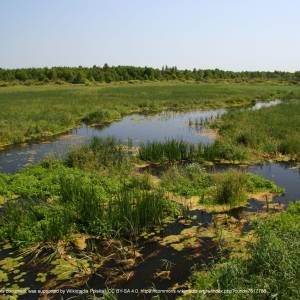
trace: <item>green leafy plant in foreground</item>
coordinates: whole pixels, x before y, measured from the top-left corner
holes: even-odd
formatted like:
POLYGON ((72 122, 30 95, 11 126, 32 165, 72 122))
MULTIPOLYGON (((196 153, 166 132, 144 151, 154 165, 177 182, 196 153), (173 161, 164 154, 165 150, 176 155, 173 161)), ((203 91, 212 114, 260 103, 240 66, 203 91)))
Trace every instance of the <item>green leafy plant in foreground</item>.
POLYGON ((30 245, 38 242, 57 241, 63 239, 67 239, 74 233, 80 232, 102 237, 116 236, 120 238, 139 234, 143 230, 149 229, 161 224, 166 217, 177 215, 180 211, 178 206, 164 197, 160 191, 150 190, 145 182, 138 180, 126 182, 120 183, 119 187, 115 188, 103 186, 103 179, 99 181, 98 177, 89 176, 80 172, 76 174, 65 174, 59 178, 59 189, 56 199, 22 199, 10 200, 5 203, 1 212, 2 216, 0 220, 0 239, 8 239, 23 245, 30 245))

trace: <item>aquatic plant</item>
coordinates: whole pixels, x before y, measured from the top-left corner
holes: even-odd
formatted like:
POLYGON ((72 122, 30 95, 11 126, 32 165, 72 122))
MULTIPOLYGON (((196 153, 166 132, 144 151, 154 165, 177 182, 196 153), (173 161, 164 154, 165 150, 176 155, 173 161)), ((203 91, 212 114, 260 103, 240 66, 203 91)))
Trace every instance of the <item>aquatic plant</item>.
POLYGON ((180 211, 179 207, 173 202, 165 198, 162 192, 152 192, 137 190, 130 190, 124 189, 121 193, 117 195, 116 199, 111 201, 108 206, 108 218, 113 229, 121 233, 132 236, 136 236, 144 230, 148 229, 156 225, 162 224, 165 217, 178 215, 180 211))
POLYGON ((193 151, 194 146, 181 140, 171 139, 164 142, 152 141, 154 142, 149 142, 145 144, 141 144, 139 148, 139 158, 146 161, 159 162, 170 162, 186 160, 190 159, 193 151))
POLYGON ((98 110, 90 113, 82 119, 87 124, 103 124, 106 122, 110 122, 111 120, 115 120, 120 118, 121 116, 119 112, 114 110, 102 109, 100 109, 98 110))
POLYGON ((201 195, 208 187, 212 185, 211 175, 204 170, 200 165, 194 164, 190 164, 186 166, 175 166, 171 168, 164 172, 161 178, 161 187, 166 191, 171 192, 176 195, 190 197, 190 196, 201 195))
POLYGON ((186 160, 191 161, 218 160, 222 159, 230 161, 241 161, 247 159, 250 153, 246 147, 239 146, 232 143, 229 143, 223 140, 218 140, 214 143, 209 145, 200 144, 192 144, 181 140, 171 139, 164 142, 153 141, 139 146, 139 158, 146 161, 163 163, 166 162, 171 163, 177 161, 182 161, 186 160))
POLYGON ((222 148, 227 144, 231 144, 231 149, 248 149, 248 152, 253 154, 262 153, 271 156, 276 156, 279 154, 290 155, 291 159, 299 157, 300 151, 300 123, 299 118, 300 104, 299 100, 291 100, 276 106, 254 111, 233 112, 223 116, 215 122, 214 127, 218 128, 221 136, 222 148))
POLYGON ((176 204, 165 198, 162 192, 149 189, 148 180, 141 176, 137 179, 125 178, 116 187, 114 180, 104 179, 80 172, 59 175, 59 189, 55 198, 51 200, 28 199, 11 200, 4 203, 2 211, 3 216, 0 221, 0 239, 9 239, 20 245, 29 245, 39 242, 55 242, 66 239, 76 232, 86 233, 101 237, 107 237, 116 236, 120 238, 138 235, 141 231, 150 229, 157 225, 161 224, 166 217, 174 216, 180 213, 180 209, 176 204))

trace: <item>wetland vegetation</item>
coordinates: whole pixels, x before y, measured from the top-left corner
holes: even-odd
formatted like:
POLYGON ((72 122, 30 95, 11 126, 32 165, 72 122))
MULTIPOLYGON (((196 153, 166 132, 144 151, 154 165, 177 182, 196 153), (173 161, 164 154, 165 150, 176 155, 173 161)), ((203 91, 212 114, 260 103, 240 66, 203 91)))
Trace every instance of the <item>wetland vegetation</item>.
MULTIPOLYGON (((288 209, 277 200, 279 195, 289 192, 283 186, 252 172, 241 163, 249 164, 267 159, 299 161, 299 111, 300 87, 296 84, 284 83, 180 82, 174 82, 122 84, 94 86, 14 86, 0 88, 0 140, 2 145, 29 141, 52 135, 76 126, 83 122, 90 125, 109 123, 133 112, 152 113, 167 109, 181 110, 186 109, 238 108, 200 125, 219 131, 216 140, 211 143, 191 143, 180 139, 154 140, 135 146, 129 141, 127 145, 114 138, 92 138, 89 143, 73 148, 62 158, 46 158, 38 164, 24 168, 13 174, 0 173, 0 286, 8 290, 35 288, 123 288, 200 289, 263 289, 264 293, 247 294, 179 295, 185 299, 270 299, 299 299, 299 202, 289 205, 288 209), (277 106, 256 110, 249 109, 256 101, 280 99, 284 102, 277 106), (215 163, 228 163, 220 169, 215 163)), ((299 176, 296 169, 291 176, 299 176)), ((118 297, 107 293, 106 297, 118 297)))
MULTIPOLYGON (((201 248, 209 242, 215 251, 214 259, 221 259, 233 245, 219 234, 232 219, 227 216, 233 208, 247 206, 247 199, 257 194, 279 194, 285 191, 263 177, 240 170, 230 169, 226 171, 211 172, 197 163, 168 166, 158 178, 149 171, 144 171, 138 157, 129 155, 130 149, 118 144, 116 139, 100 139, 94 138, 91 143, 74 150, 63 160, 46 159, 40 164, 11 175, 1 175, 1 211, 0 230, 3 249, 1 253, 1 283, 8 289, 33 287, 39 284, 53 288, 68 286, 83 287, 87 284, 95 284, 98 288, 126 286, 126 282, 130 282, 131 274, 136 272, 146 264, 144 272, 149 276, 146 282, 141 282, 133 276, 133 283, 148 287, 147 282, 153 281, 167 288, 176 288, 171 274, 177 274, 172 262, 179 255, 181 263, 191 260, 189 249, 193 249, 193 254, 202 253, 201 248), (142 251, 155 242, 152 255, 158 251, 170 251, 170 266, 157 266, 156 273, 148 269, 147 262, 150 258, 142 251), (201 227, 202 217, 197 219, 198 210, 203 212, 207 211, 210 218, 216 219, 201 227), (24 271, 23 267, 24 261, 32 269, 24 271), (12 278, 9 272, 23 275, 12 278), (225 219, 224 224, 218 224, 220 217, 225 219), (7 268, 8 261, 13 265, 7 268), (99 280, 104 276, 105 282, 99 280)), ((192 281, 198 287, 198 271, 193 275, 187 271, 183 276, 187 281, 189 273, 192 281)), ((200 257, 206 266, 213 263, 209 258, 200 257)), ((239 228, 243 222, 233 218, 239 228)), ((166 260, 165 256, 162 252, 157 259, 166 260)), ((214 278, 203 282, 214 282, 214 278)), ((235 239, 244 238, 237 235, 235 239)))
POLYGON ((278 107, 271 107, 267 110, 247 111, 236 113, 232 112, 215 121, 214 125, 219 131, 223 141, 241 147, 250 149, 253 154, 258 153, 262 153, 266 155, 275 156, 279 153, 283 155, 290 155, 290 158, 299 159, 300 147, 300 121, 299 117, 300 113, 300 100, 295 100, 282 104, 278 107))
POLYGON ((248 106, 257 101, 264 101, 272 99, 299 98, 300 90, 299 85, 260 83, 216 83, 194 82, 186 83, 176 82, 148 83, 139 83, 132 85, 117 83, 119 84, 96 86, 55 86, 49 85, 34 87, 15 86, 11 87, 1 87, 0 92, 0 145, 15 144, 48 137, 66 131, 79 125, 84 121, 89 124, 103 124, 120 118, 134 112, 151 113, 169 109, 177 110, 190 109, 207 109, 248 106))

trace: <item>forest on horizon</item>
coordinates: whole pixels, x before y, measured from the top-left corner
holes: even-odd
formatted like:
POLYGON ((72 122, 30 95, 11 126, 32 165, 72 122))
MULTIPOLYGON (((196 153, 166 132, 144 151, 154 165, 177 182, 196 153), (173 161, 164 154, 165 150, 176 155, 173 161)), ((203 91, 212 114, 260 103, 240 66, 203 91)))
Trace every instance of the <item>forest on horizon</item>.
POLYGON ((50 82, 59 83, 64 83, 81 84, 89 82, 104 82, 108 83, 118 81, 145 80, 159 81, 162 80, 193 80, 198 81, 215 80, 253 81, 252 80, 264 81, 266 80, 283 81, 288 81, 292 83, 300 83, 300 71, 293 72, 275 71, 244 71, 240 72, 228 71, 217 69, 195 69, 191 70, 187 69, 181 70, 176 67, 171 67, 165 66, 161 68, 126 66, 109 66, 105 63, 103 67, 94 65, 93 67, 62 67, 26 68, 8 69, 0 68, 0 82, 9 83, 29 83, 33 82, 46 83, 50 82))

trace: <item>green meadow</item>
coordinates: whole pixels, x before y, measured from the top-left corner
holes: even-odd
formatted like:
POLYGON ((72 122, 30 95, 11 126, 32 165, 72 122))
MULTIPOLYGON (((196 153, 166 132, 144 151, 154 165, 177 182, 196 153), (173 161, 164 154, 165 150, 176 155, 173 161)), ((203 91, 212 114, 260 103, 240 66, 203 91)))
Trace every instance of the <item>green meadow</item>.
POLYGON ((291 158, 298 160, 300 159, 300 100, 291 100, 276 107, 254 111, 234 112, 223 116, 212 125, 217 128, 220 134, 221 138, 219 142, 225 145, 232 145, 241 149, 248 149, 253 156, 259 154, 266 158, 271 157, 276 157, 276 154, 287 155, 291 158))

